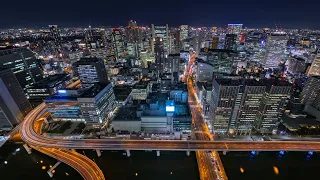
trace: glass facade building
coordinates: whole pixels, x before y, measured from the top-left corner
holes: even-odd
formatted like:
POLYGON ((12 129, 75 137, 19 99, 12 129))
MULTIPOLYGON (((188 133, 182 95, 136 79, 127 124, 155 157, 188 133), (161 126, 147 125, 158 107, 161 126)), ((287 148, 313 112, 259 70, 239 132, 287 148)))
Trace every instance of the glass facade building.
POLYGON ((281 60, 285 60, 288 58, 288 54, 286 50, 287 43, 288 41, 288 37, 286 33, 284 32, 275 32, 277 33, 273 33, 267 38, 266 51, 266 52, 264 60, 262 64, 265 69, 273 68, 277 68, 279 65, 281 60))
POLYGON ((21 87, 17 79, 11 69, 8 69, 0 71, 0 129, 5 128, 11 128, 15 125, 21 122, 22 122, 23 118, 32 110, 32 108, 21 87))
POLYGON ((73 63, 73 68, 75 76, 79 76, 80 79, 83 84, 91 84, 98 83, 107 84, 108 82, 107 72, 103 60, 95 57, 92 57, 88 58, 81 58, 80 61, 73 63))
POLYGON ((112 45, 116 59, 118 60, 119 58, 124 56, 124 40, 123 33, 120 28, 115 28, 114 30, 113 28, 112 35, 112 45))
POLYGON ((43 78, 43 74, 40 68, 36 58, 31 50, 30 50, 26 48, 11 48, 1 49, 0 47, 0 70, 3 69, 11 69, 16 77, 20 85, 26 94, 26 92, 27 88, 43 78))
POLYGON ((231 74, 232 70, 232 67, 234 59, 234 52, 230 50, 216 49, 209 49, 208 52, 205 53, 206 58, 205 58, 209 63, 213 65, 213 73, 214 75, 225 74, 231 74))

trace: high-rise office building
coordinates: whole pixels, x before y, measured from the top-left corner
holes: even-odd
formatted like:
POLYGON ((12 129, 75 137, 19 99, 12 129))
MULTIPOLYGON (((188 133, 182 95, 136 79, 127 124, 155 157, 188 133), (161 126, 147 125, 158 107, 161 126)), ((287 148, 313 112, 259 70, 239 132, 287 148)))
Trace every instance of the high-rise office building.
POLYGON ((160 72, 164 69, 163 68, 165 61, 165 57, 166 57, 163 47, 163 41, 161 37, 156 37, 154 38, 153 39, 154 51, 155 57, 155 61, 157 68, 160 72))
POLYGON ((60 47, 61 49, 61 43, 62 39, 60 34, 60 30, 57 25, 49 25, 50 32, 51 38, 53 38, 55 46, 55 48, 57 51, 60 47))
POLYGON ((87 46, 88 47, 92 49, 100 48, 101 47, 106 45, 106 36, 105 31, 104 29, 96 28, 92 28, 90 25, 89 27, 85 29, 85 39, 87 46))
POLYGON ((234 113, 234 107, 236 102, 237 96, 241 88, 237 85, 231 85, 225 86, 221 84, 219 84, 220 82, 214 79, 213 84, 212 91, 210 108, 209 113, 213 120, 212 123, 212 127, 214 132, 217 133, 228 133, 229 129, 229 124, 231 120, 231 118, 234 113))
POLYGON ((287 71, 291 73, 291 74, 295 74, 304 73, 306 68, 306 64, 304 59, 302 58, 297 57, 295 58, 290 58, 287 62, 288 66, 287 67, 287 71))
POLYGON ((233 34, 240 35, 240 32, 241 34, 243 24, 228 24, 227 33, 228 34, 233 34))
POLYGON ((213 73, 214 75, 225 74, 231 74, 232 70, 232 66, 234 58, 234 52, 230 50, 216 49, 209 49, 207 50, 209 51, 204 53, 205 57, 205 60, 209 62, 209 63, 213 65, 213 73))
POLYGON ((32 108, 23 91, 16 77, 11 69, 0 70, 0 129, 5 128, 11 128, 19 123, 23 120, 24 116, 32 110, 32 108))
POLYGON ((210 82, 212 81, 213 69, 213 65, 209 63, 208 62, 201 59, 196 59, 196 63, 197 67, 196 72, 196 81, 199 82, 210 82))
POLYGON ((302 91, 300 95, 300 99, 301 103, 305 105, 306 106, 312 105, 317 95, 320 94, 320 76, 310 76, 306 82, 305 83, 302 91))
POLYGON ((236 119, 235 129, 238 134, 250 134, 252 129, 254 128, 256 117, 260 109, 260 107, 261 101, 264 95, 266 88, 267 87, 262 84, 258 83, 251 83, 255 81, 255 80, 251 81, 247 81, 243 87, 242 85, 242 90, 244 87, 244 89, 241 94, 238 94, 242 97, 241 100, 241 105, 239 106, 238 113, 236 119))
POLYGON ((274 32, 276 33, 272 33, 267 39, 266 51, 263 63, 261 64, 263 65, 265 69, 274 68, 278 68, 279 63, 280 65, 281 60, 286 60, 288 56, 287 51, 286 53, 286 48, 288 40, 288 37, 286 33, 284 32, 274 32))
POLYGON ((291 87, 289 83, 283 81, 267 80, 263 80, 257 81, 253 79, 240 79, 236 80, 228 79, 214 79, 213 84, 211 100, 209 111, 212 118, 212 124, 213 130, 217 133, 222 133, 251 134, 252 130, 254 129, 263 133, 271 133, 278 123, 283 113, 284 108, 291 93, 291 87))
POLYGON ((311 75, 317 76, 320 76, 320 52, 318 52, 318 53, 313 61, 311 66, 308 72, 309 77, 311 75))
POLYGON ((186 39, 187 39, 188 35, 188 25, 181 25, 180 28, 180 40, 182 41, 186 39))
POLYGON ((115 56, 117 60, 124 56, 124 45, 123 32, 118 28, 114 28, 112 32, 112 44, 115 56))
POLYGON ((212 47, 210 48, 214 49, 218 49, 219 41, 219 37, 213 37, 212 40, 212 47))
POLYGON ((112 83, 108 83, 110 84, 104 85, 97 84, 94 86, 89 90, 84 93, 79 97, 78 98, 78 103, 84 119, 87 123, 91 123, 96 124, 94 123, 99 123, 99 125, 96 125, 97 128, 109 118, 111 117, 111 113, 114 109, 116 106, 115 97, 112 85, 112 83))
POLYGON ((108 82, 107 72, 103 60, 95 57, 92 57, 88 58, 82 58, 78 61, 74 63, 73 64, 73 69, 75 76, 79 76, 81 82, 85 85, 97 83, 107 84, 108 82))
MULTIPOLYGON (((161 40, 163 45, 162 47, 165 54, 166 55, 170 54, 169 53, 169 35, 168 24, 167 24, 164 26, 156 26, 153 24, 151 25, 152 31, 153 42, 152 40, 151 43, 155 43, 156 42, 155 38, 160 38, 160 42, 161 40)), ((154 53, 154 48, 153 51, 154 53)))
POLYGON ((258 113, 255 128, 262 133, 272 133, 272 132, 277 126, 284 111, 286 105, 291 94, 292 88, 292 87, 288 82, 284 81, 263 80, 265 81, 261 82, 266 85, 266 91, 261 101, 260 110, 258 113))
POLYGON ((225 38, 225 42, 224 49, 229 50, 231 50, 236 51, 237 46, 236 45, 236 41, 237 35, 235 34, 226 34, 225 38))
POLYGON ((169 54, 165 61, 162 73, 170 73, 172 76, 172 82, 178 82, 180 73, 180 54, 169 54))
POLYGON ((10 48, 0 49, 0 70, 3 69, 11 69, 18 80, 19 83, 22 88, 25 92, 26 93, 27 88, 30 87, 30 86, 43 78, 43 73, 37 60, 32 51, 26 48, 14 48, 10 47, 10 48))
POLYGON ((180 71, 180 54, 169 54, 165 61, 164 68, 164 72, 169 73, 179 73, 180 71))
POLYGON ((139 26, 138 28, 136 21, 132 20, 130 20, 128 25, 125 29, 126 38, 128 54, 137 57, 139 57, 139 53, 143 46, 142 41, 142 30, 139 26))

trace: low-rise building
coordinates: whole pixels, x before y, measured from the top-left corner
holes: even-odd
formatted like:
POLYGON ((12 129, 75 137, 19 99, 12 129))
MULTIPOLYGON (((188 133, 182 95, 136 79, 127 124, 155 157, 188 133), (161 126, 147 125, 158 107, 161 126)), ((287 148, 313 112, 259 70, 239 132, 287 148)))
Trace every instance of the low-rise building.
POLYGON ((149 83, 141 82, 133 86, 131 96, 132 94, 132 99, 135 100, 146 100, 148 95, 150 91, 150 88, 149 83))
POLYGON ((137 107, 133 106, 124 106, 119 108, 115 116, 112 121, 112 127, 113 127, 115 131, 122 131, 137 132, 141 131, 141 121, 140 117, 137 116, 137 107))

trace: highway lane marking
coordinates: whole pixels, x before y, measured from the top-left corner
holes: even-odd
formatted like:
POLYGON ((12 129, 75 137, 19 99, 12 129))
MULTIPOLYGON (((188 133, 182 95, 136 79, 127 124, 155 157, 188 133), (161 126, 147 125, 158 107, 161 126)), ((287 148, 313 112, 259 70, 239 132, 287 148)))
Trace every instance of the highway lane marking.
POLYGON ((229 149, 226 143, 224 143, 227 149, 229 149))

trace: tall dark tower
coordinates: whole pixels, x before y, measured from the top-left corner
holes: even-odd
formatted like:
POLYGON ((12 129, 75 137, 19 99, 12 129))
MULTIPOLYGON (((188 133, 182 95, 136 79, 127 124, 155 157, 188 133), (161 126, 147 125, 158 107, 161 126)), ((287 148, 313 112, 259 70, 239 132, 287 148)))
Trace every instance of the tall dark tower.
POLYGON ((236 49, 236 41, 237 35, 235 34, 226 34, 225 40, 225 44, 224 49, 231 50, 235 51, 236 49))
POLYGON ((50 33, 50 34, 54 41, 56 51, 57 50, 61 47, 61 41, 60 30, 57 25, 49 25, 50 33))

